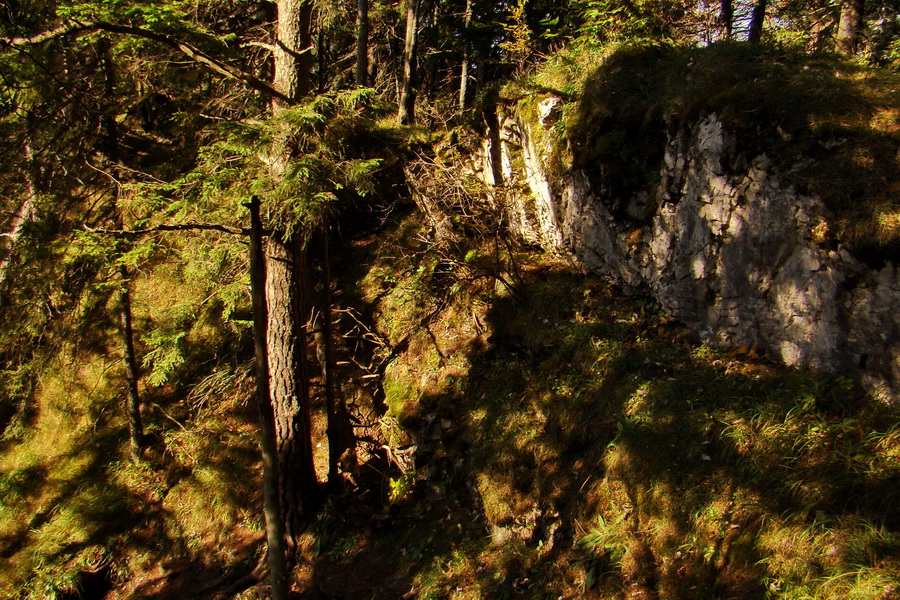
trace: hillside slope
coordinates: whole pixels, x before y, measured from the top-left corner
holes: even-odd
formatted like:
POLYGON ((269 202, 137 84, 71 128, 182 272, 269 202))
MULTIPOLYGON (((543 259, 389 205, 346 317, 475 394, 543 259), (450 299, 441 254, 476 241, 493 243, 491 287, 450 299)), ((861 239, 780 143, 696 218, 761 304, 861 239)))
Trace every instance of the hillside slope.
MULTIPOLYGON (((331 247, 340 387, 357 425, 359 469, 349 469, 297 545, 291 584, 296 598, 474 599, 615 598, 897 598, 900 587, 900 406, 883 403, 845 375, 812 373, 778 364, 750 340, 725 351, 678 321, 640 285, 623 290, 598 273, 587 273, 557 249, 515 231, 508 211, 535 203, 528 184, 497 186, 471 167, 482 141, 469 127, 444 132, 409 130, 411 151, 404 166, 411 198, 385 194, 336 219, 331 247)), ((240 265, 243 248, 235 242, 226 258, 196 251, 197 263, 147 262, 134 278, 136 323, 148 333, 139 349, 155 356, 158 378, 142 380, 148 448, 141 463, 129 461, 114 324, 106 316, 109 289, 71 301, 78 309, 46 316, 49 325, 27 366, 36 371, 34 390, 18 390, 29 403, 5 427, 0 452, 0 598, 96 599, 266 598, 259 459, 245 287, 232 269, 230 305, 209 298, 216 283, 199 274, 207 262, 240 265)), ((626 138, 611 119, 608 139, 597 133, 594 159, 619 167, 632 188, 656 176, 611 140, 626 138)), ((328 465, 322 379, 313 373, 313 425, 320 478, 328 465)), ((621 243, 635 248, 650 227, 624 204, 621 243)), ((536 137, 561 133, 538 122, 536 137)))

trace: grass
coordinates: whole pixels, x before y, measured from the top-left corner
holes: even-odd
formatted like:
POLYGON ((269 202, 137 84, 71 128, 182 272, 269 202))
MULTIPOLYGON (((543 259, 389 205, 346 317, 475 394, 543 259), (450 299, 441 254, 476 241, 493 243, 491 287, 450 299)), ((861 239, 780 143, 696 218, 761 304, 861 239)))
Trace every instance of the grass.
MULTIPOLYGON (((895 485, 900 475, 896 408, 876 403, 846 378, 819 376, 778 367, 764 359, 730 356, 702 344, 647 303, 628 300, 599 280, 573 275, 538 256, 518 256, 524 279, 513 296, 485 280, 468 281, 465 302, 480 298, 482 333, 443 326, 443 317, 461 313, 460 307, 447 307, 432 320, 433 340, 424 335, 395 358, 387 384, 387 402, 411 418, 400 420, 417 446, 417 484, 385 509, 407 552, 398 554, 381 532, 368 533, 356 566, 375 548, 404 565, 393 573, 420 598, 586 597, 616 598, 648 593, 668 598, 819 598, 874 597, 899 589, 900 533, 895 485), (429 385, 451 361, 468 366, 449 386, 429 385), (437 435, 427 415, 446 416, 453 426, 437 435), (466 507, 469 519, 457 524, 458 514, 446 506, 466 507)), ((375 304, 393 302, 390 284, 366 296, 375 304)), ((375 261, 371 267, 384 278, 390 263, 375 261)), ((407 326, 422 318, 412 311, 407 326)))
MULTIPOLYGON (((383 397, 384 408, 357 491, 334 497, 302 546, 294 587, 357 598, 626 598, 888 598, 900 591, 900 433, 898 408, 876 403, 849 380, 783 369, 761 357, 729 355, 705 346, 646 301, 628 299, 600 280, 573 274, 540 253, 491 248, 490 236, 472 234, 482 213, 472 213, 455 248, 428 243, 417 214, 401 214, 377 235, 336 248, 335 280, 343 283, 343 298, 372 328, 356 362, 383 359, 379 391, 361 393, 348 380, 345 391, 357 398, 383 397), (380 445, 411 450, 404 464, 384 458, 380 445)), ((161 369, 160 386, 145 388, 149 456, 141 465, 128 462, 111 323, 97 324, 89 346, 47 361, 33 414, 4 443, 0 457, 1 597, 61 597, 86 584, 86 574, 104 569, 117 597, 189 597, 203 594, 178 578, 212 582, 249 573, 260 554, 259 467, 242 328, 230 322, 187 273, 142 274, 134 287, 139 323, 181 321, 184 337, 160 337, 158 347, 177 350, 183 357, 161 369)), ((837 137, 828 120, 802 120, 828 111, 785 115, 777 103, 760 107, 735 92, 733 80, 759 72, 749 91, 792 82, 791 56, 722 46, 711 50, 623 48, 587 79, 588 95, 639 72, 649 105, 633 102, 634 89, 621 85, 623 96, 570 105, 563 123, 570 135, 597 135, 602 142, 574 158, 623 169, 625 186, 643 185, 654 148, 624 148, 616 144, 676 107, 684 120, 716 107, 732 127, 755 133, 747 114, 762 109, 796 127, 783 132, 809 144, 837 137), (672 65, 698 73, 687 91, 667 87, 672 65), (628 104, 620 124, 595 111, 600 101, 628 104), (720 77, 721 92, 702 99, 693 88, 712 85, 720 77), (735 77, 721 71, 732 60, 735 77)), ((863 70, 827 74, 839 62, 823 58, 824 64, 800 70, 797 99, 814 90, 841 108, 821 82, 868 88, 889 96, 889 78, 863 70)), ((891 117, 872 100, 860 114, 893 145, 891 117)))
MULTIPOLYGON (((601 281, 568 272, 543 255, 517 252, 519 280, 512 290, 473 268, 448 275, 419 235, 414 220, 403 219, 369 243, 347 244, 353 268, 369 270, 360 289, 345 291, 361 315, 371 316, 376 335, 395 344, 406 339, 385 370, 384 444, 416 449, 405 469, 370 459, 355 494, 335 495, 301 549, 303 558, 295 571, 295 589, 325 589, 345 597, 492 598, 619 598, 644 595, 672 598, 885 598, 900 588, 899 435, 897 408, 874 402, 850 381, 780 368, 762 358, 733 357, 704 345, 645 301, 629 300, 601 281)), ((151 448, 146 463, 128 462, 112 363, 84 353, 75 379, 67 362, 46 373, 35 419, 17 440, 7 441, 0 463, 3 504, 0 508, 3 596, 38 598, 71 593, 103 568, 116 596, 158 597, 198 593, 172 574, 186 571, 208 582, 247 573, 256 562, 261 534, 254 417, 245 402, 249 394, 246 365, 221 363, 200 379, 189 365, 182 371, 192 384, 177 383, 147 396, 169 415, 154 409, 147 414, 151 448)), ((251 587, 243 598, 263 593, 251 587)))
POLYGON ((0 457, 0 598, 71 598, 75 594, 100 594, 117 585, 130 588, 141 597, 153 597, 146 583, 164 563, 170 571, 188 567, 214 582, 223 567, 241 569, 261 536, 260 519, 256 514, 259 485, 255 413, 248 406, 248 367, 232 354, 232 335, 226 327, 215 327, 216 307, 201 301, 208 295, 202 286, 178 285, 169 272, 155 272, 148 267, 136 285, 135 320, 143 329, 150 321, 178 317, 171 306, 201 306, 200 316, 187 322, 185 359, 166 373, 165 381, 157 387, 145 380, 141 387, 147 448, 145 460, 137 465, 128 460, 127 430, 123 413, 123 376, 117 337, 108 319, 83 328, 57 324, 33 359, 41 368, 30 406, 6 431, 0 457), (202 377, 209 385, 197 385, 202 377))

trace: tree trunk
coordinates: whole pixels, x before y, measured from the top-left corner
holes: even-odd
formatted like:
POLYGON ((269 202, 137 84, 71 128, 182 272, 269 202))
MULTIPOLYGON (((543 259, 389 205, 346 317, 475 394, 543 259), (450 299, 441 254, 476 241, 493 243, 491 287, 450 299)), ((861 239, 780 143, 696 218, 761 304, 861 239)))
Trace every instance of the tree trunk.
POLYGON ((327 61, 326 53, 327 51, 324 31, 321 27, 317 36, 317 55, 318 59, 317 72, 318 76, 317 87, 318 92, 322 93, 326 90, 328 78, 326 69, 327 61))
POLYGON ((143 427, 140 406, 140 398, 138 390, 139 370, 133 343, 133 337, 132 314, 128 272, 125 266, 120 266, 119 271, 122 282, 122 289, 120 299, 120 319, 126 380, 127 398, 127 410, 129 429, 130 447, 132 458, 136 463, 140 460, 143 448, 143 427))
POLYGON ((731 39, 733 31, 733 0, 721 0, 721 9, 720 18, 724 32, 725 39, 731 39))
POLYGON ((296 539, 317 508, 318 496, 318 482, 314 467, 312 450, 306 351, 306 332, 302 317, 305 312, 302 303, 303 277, 305 273, 303 252, 296 241, 285 242, 273 235, 268 240, 266 258, 266 296, 268 307, 268 321, 267 344, 270 381, 270 395, 275 417, 275 430, 280 472, 280 496, 286 531, 290 539, 296 539))
MULTIPOLYGON (((305 332, 301 294, 302 279, 305 275, 305 257, 297 238, 285 239, 273 234, 269 239, 266 255, 266 296, 268 312, 267 335, 267 348, 271 403, 274 414, 277 455, 280 470, 279 483, 280 502, 287 535, 296 540, 318 505, 318 483, 313 462, 306 362, 305 332)), ((294 103, 309 92, 311 57, 309 51, 312 2, 297 0, 277 0, 277 16, 274 87, 294 103)), ((290 160, 290 149, 286 143, 289 131, 281 134, 270 160, 270 175, 274 180, 281 177, 290 160)), ((276 99, 272 104, 273 115, 287 108, 287 104, 276 99)))
POLYGON ((335 487, 343 481, 340 474, 341 466, 346 473, 354 473, 357 469, 355 450, 355 438, 346 407, 336 379, 335 370, 333 320, 329 253, 327 232, 321 232, 321 262, 323 287, 316 312, 319 318, 319 325, 315 328, 317 356, 322 372, 325 392, 327 412, 327 431, 329 450, 329 465, 328 482, 330 487, 335 487))
MULTIPOLYGON (((133 318, 129 285, 130 275, 126 267, 122 264, 118 269, 122 284, 120 299, 120 321, 126 381, 127 413, 129 429, 130 448, 132 459, 136 462, 140 460, 143 447, 143 428, 138 387, 139 369, 133 341, 133 318)), ((109 162, 112 168, 116 169, 122 165, 117 124, 112 107, 108 106, 104 112, 101 119, 109 162)), ((103 58, 106 97, 112 102, 115 94, 116 74, 110 43, 107 38, 101 38, 98 44, 98 49, 103 58)), ((112 191, 112 205, 114 228, 123 229, 123 219, 118 205, 120 186, 118 182, 114 180, 112 191)))
POLYGON ((404 68, 402 86, 398 116, 398 124, 403 125, 409 125, 415 122, 415 84, 417 56, 416 46, 417 34, 419 0, 407 0, 407 12, 405 40, 403 59, 404 68))
POLYGON ((751 43, 759 43, 761 40, 767 7, 768 0, 756 0, 752 13, 748 36, 748 41, 751 43))
MULTIPOLYGON (((277 0, 277 20, 274 58, 275 70, 273 83, 276 90, 293 102, 295 102, 310 92, 311 52, 311 32, 310 28, 313 5, 310 0, 277 0)), ((275 110, 287 107, 283 101, 276 99, 272 103, 275 110)))
POLYGON ((355 82, 357 86, 363 87, 367 85, 368 67, 368 30, 369 26, 368 19, 368 0, 357 0, 357 40, 356 73, 355 82))
POLYGON ((468 39, 468 31, 470 26, 472 14, 472 0, 466 0, 466 6, 464 15, 463 42, 463 56, 461 66, 459 96, 459 105, 460 111, 465 110, 469 75, 469 71, 470 49, 468 39))
POLYGON ((262 249, 262 227, 259 210, 259 200, 254 197, 249 205, 251 217, 250 270, 254 332, 255 366, 257 386, 257 402, 259 414, 261 448, 263 461, 264 510, 266 524, 272 600, 287 600, 288 590, 285 545, 285 529, 279 497, 279 464, 276 437, 275 417, 270 397, 268 364, 267 329, 268 317, 266 293, 267 289, 266 267, 262 249))
POLYGON ((840 16, 836 38, 836 45, 839 52, 845 56, 851 56, 856 54, 858 45, 859 37, 863 21, 864 4, 864 0, 844 0, 842 3, 840 16))
POLYGON ((810 12, 812 23, 809 30, 811 35, 812 40, 808 49, 813 52, 817 52, 821 50, 825 41, 829 36, 831 31, 835 24, 832 17, 828 0, 813 0, 810 12))

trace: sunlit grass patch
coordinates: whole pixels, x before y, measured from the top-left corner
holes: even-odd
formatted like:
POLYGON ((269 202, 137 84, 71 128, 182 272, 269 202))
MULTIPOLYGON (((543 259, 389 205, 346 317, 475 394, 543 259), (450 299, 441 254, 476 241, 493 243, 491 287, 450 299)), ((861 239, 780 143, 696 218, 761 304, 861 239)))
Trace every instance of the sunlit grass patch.
MULTIPOLYGON (((199 467, 193 470, 190 476, 183 479, 169 491, 163 503, 163 509, 172 513, 174 530, 171 537, 184 538, 189 548, 194 549, 207 544, 216 544, 238 524, 248 520, 248 507, 241 507, 235 502, 234 493, 222 479, 221 474, 211 469, 199 467)), ((257 519, 250 517, 251 522, 257 519)))
POLYGON ((798 597, 802 594, 817 598, 856 598, 889 596, 900 582, 896 570, 896 553, 900 545, 900 537, 894 532, 852 516, 846 516, 831 522, 794 523, 774 520, 769 527, 760 531, 759 544, 768 551, 767 558, 763 559, 767 572, 767 584, 771 592, 778 592, 787 597, 798 597))
MULTIPOLYGON (((179 423, 157 403, 163 398, 146 392, 143 409, 149 450, 138 465, 127 459, 127 432, 124 422, 123 377, 121 363, 113 353, 105 357, 65 345, 43 373, 34 398, 36 409, 17 435, 6 442, 0 461, 0 554, 0 596, 50 598, 62 593, 76 593, 87 575, 102 570, 100 577, 127 578, 128 574, 149 569, 164 551, 174 556, 189 550, 185 531, 165 532, 166 498, 184 476, 183 466, 202 462, 197 475, 204 474, 199 496, 193 497, 195 511, 186 518, 191 536, 214 541, 247 526, 258 529, 255 467, 259 459, 253 420, 246 417, 246 394, 241 377, 232 380, 205 409, 199 402, 190 410, 174 407, 179 423)), ((235 544, 225 543, 207 549, 211 560, 230 560, 226 555, 235 551, 235 544)))
MULTIPOLYGON (((607 590, 599 598, 652 585, 670 597, 736 597, 765 594, 773 585, 816 590, 834 575, 790 563, 791 551, 800 557, 823 552, 822 540, 834 537, 841 514, 884 515, 890 504, 871 494, 895 477, 896 429, 884 412, 892 409, 870 404, 847 379, 813 376, 730 355, 683 339, 651 310, 635 310, 611 294, 606 300, 581 301, 572 288, 584 285, 560 275, 549 286, 539 282, 511 311, 502 306, 492 313, 497 320, 491 349, 474 364, 465 402, 470 406, 467 437, 486 519, 495 526, 530 535, 521 525, 536 510, 572 514, 582 554, 573 567, 582 590, 607 590), (830 519, 822 534, 800 533, 824 513, 830 519), (789 553, 777 544, 793 545, 789 553)), ((872 578, 847 564, 834 571, 864 587, 883 576, 883 571, 872 578)), ((895 560, 897 553, 882 537, 883 560, 895 560)), ((859 528, 842 530, 857 542, 867 535, 859 528)))

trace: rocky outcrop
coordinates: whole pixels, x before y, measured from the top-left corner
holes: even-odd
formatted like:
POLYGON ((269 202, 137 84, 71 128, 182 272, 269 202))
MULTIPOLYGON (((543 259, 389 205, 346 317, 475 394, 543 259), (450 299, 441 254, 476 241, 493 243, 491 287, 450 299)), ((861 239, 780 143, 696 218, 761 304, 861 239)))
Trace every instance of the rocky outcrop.
MULTIPOLYGON (((504 207, 511 230, 525 241, 569 257, 578 268, 607 275, 623 287, 650 292, 667 314, 699 332, 707 342, 722 347, 753 346, 788 365, 834 373, 852 373, 888 402, 900 397, 900 278, 893 264, 874 271, 840 247, 824 244, 828 225, 821 200, 795 192, 764 153, 748 157, 714 114, 669 134, 657 188, 642 191, 627 199, 608 199, 597 176, 567 164, 548 166, 551 155, 546 129, 550 123, 530 122, 515 113, 499 118, 499 135, 485 147, 484 179, 519 188, 524 192, 504 207)), ((552 118, 553 110, 541 108, 539 120, 552 118)))

